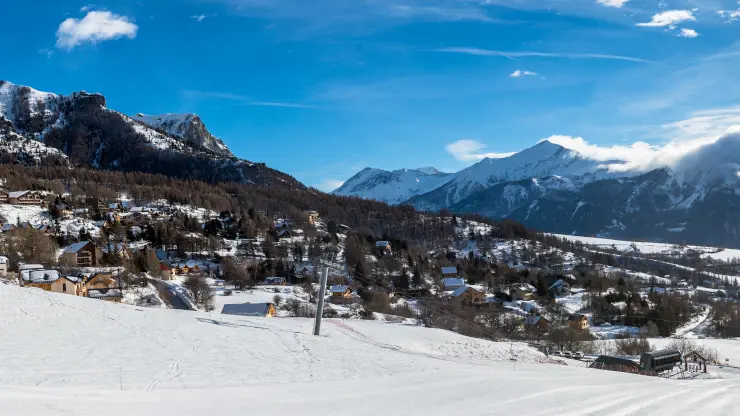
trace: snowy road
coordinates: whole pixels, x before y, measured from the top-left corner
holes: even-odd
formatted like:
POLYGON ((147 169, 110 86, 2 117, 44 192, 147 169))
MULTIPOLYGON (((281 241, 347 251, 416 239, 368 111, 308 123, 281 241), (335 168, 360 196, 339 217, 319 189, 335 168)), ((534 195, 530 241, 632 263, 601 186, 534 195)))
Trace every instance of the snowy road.
POLYGON ((311 336, 312 320, 294 318, 246 318, 168 309, 146 309, 0 284, 0 360, 0 415, 36 416, 259 414, 290 415, 449 415, 453 414, 480 415, 502 414, 524 407, 527 415, 740 414, 734 393, 740 388, 740 379, 675 381, 552 364, 543 354, 522 344, 483 341, 440 330, 379 322, 327 320, 320 337, 311 336))
POLYGON ((192 310, 192 308, 180 298, 176 292, 167 284, 162 281, 155 279, 149 279, 149 282, 156 288, 159 293, 161 298, 173 309, 186 310, 192 310))

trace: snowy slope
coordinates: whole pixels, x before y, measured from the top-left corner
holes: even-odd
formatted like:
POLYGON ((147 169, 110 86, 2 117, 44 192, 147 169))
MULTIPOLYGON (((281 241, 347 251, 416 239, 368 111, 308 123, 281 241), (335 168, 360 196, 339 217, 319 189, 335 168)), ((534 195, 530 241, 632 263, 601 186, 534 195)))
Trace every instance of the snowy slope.
POLYGON ((0 284, 0 352, 6 357, 0 377, 0 414, 49 415, 178 415, 227 414, 375 415, 380 414, 460 415, 462 405, 466 414, 502 414, 524 405, 530 415, 573 414, 730 414, 739 410, 731 392, 739 387, 738 380, 720 380, 681 382, 550 364, 541 353, 519 344, 486 342, 444 331, 375 322, 325 320, 321 337, 311 336, 312 320, 247 318, 159 309, 145 309, 0 284))
POLYGON ((440 172, 433 168, 403 169, 388 171, 372 168, 366 168, 348 180, 340 187, 332 192, 337 195, 354 196, 386 202, 390 204, 399 204, 414 196, 428 192, 444 184, 452 178, 451 174, 440 172))

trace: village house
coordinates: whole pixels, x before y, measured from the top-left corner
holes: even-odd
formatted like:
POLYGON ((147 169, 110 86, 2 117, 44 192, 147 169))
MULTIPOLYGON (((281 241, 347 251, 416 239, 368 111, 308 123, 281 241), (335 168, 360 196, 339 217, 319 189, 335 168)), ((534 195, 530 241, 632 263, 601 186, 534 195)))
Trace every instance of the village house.
POLYGON ((176 274, 180 275, 184 274, 197 273, 201 271, 201 268, 198 263, 192 260, 187 260, 189 261, 181 262, 177 263, 176 268, 176 274))
POLYGON ((478 306, 482 305, 486 303, 486 294, 472 287, 468 286, 463 286, 454 291, 451 296, 456 299, 460 301, 463 305, 474 306, 478 306))
POLYGON ((46 291, 73 295, 75 296, 79 295, 80 289, 80 281, 77 277, 71 276, 61 276, 57 270, 31 270, 21 276, 24 281, 24 286, 39 288, 46 291))
POLYGON ((266 277, 264 281, 265 286, 266 285, 279 285, 283 286, 287 284, 286 279, 283 277, 266 277))
POLYGON ((276 314, 276 310, 274 304, 270 303, 246 303, 242 304, 228 304, 223 306, 221 314, 255 317, 274 317, 276 314))
POLYGON ((312 225, 314 225, 319 219, 319 213, 316 211, 306 211, 305 214, 307 215, 308 223, 312 225))
POLYGON ((454 277, 448 277, 442 279, 442 283, 444 291, 456 290, 466 285, 462 278, 454 277))
POLYGON ((103 255, 103 252, 91 241, 82 241, 66 247, 62 255, 62 263, 70 267, 91 267, 99 265, 103 255))
POLYGON ((21 205, 25 205, 29 206, 31 205, 44 206, 44 200, 42 194, 37 191, 25 190, 21 191, 9 192, 8 197, 8 201, 10 204, 21 205))
POLYGON ((89 209, 94 211, 103 212, 107 211, 107 206, 104 201, 103 202, 100 198, 94 197, 87 197, 85 201, 85 204, 89 209))
POLYGON ((558 279, 558 280, 548 287, 548 291, 553 297, 566 296, 570 295, 571 293, 570 289, 570 285, 562 279, 558 279))
POLYGON ((284 229, 280 229, 277 233, 277 237, 278 239, 289 238, 293 236, 293 231, 289 229, 285 228, 284 229))
POLYGON ((513 285, 510 291, 512 299, 525 300, 530 300, 534 298, 537 294, 536 288, 530 284, 526 283, 523 284, 513 285))
POLYGON ((539 315, 529 315, 524 319, 524 323, 525 329, 529 332, 535 332, 542 333, 547 331, 549 327, 549 323, 547 319, 539 315))
POLYGON ((574 314, 569 317, 568 322, 569 327, 577 330, 582 331, 588 328, 589 324, 588 317, 584 315, 580 314, 574 314))
POLYGON ((335 285, 330 287, 331 301, 334 303, 343 303, 349 301, 352 297, 353 292, 352 288, 346 285, 335 285))
POLYGON ((380 250, 385 254, 391 254, 392 252, 392 248, 390 242, 386 241, 378 241, 375 243, 375 247, 380 250))
POLYGON ((164 280, 172 280, 176 275, 176 267, 175 267, 171 265, 166 261, 161 261, 160 264, 160 277, 164 280))
POLYGON ((3 204, 7 204, 9 201, 9 194, 7 190, 3 188, 0 188, 0 203, 3 204))
POLYGON ((69 218, 73 216, 73 212, 66 204, 62 203, 55 205, 55 209, 58 215, 63 218, 69 218))
POLYGON ((14 224, 10 223, 5 223, 7 224, 3 224, 1 228, 0 226, 0 232, 5 233, 14 231, 16 227, 15 226, 14 224))
POLYGON ((122 296, 122 291, 118 282, 111 273, 96 273, 85 279, 81 287, 81 296, 109 301, 118 303, 121 302, 122 296))

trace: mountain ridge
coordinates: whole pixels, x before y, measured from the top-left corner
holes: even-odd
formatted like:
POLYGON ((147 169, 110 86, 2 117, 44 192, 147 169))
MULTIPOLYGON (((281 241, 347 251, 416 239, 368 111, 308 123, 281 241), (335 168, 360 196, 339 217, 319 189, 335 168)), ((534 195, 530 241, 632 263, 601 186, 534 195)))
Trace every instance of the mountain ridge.
POLYGON ((43 92, 6 81, 0 81, 0 161, 25 164, 64 163, 70 166, 87 166, 97 168, 162 174, 187 179, 196 179, 211 182, 236 182, 270 186, 305 187, 291 176, 268 167, 263 163, 256 163, 235 157, 225 145, 208 131, 200 118, 196 114, 147 116, 140 113, 132 117, 106 107, 106 98, 101 94, 90 94, 83 91, 66 96, 43 92))

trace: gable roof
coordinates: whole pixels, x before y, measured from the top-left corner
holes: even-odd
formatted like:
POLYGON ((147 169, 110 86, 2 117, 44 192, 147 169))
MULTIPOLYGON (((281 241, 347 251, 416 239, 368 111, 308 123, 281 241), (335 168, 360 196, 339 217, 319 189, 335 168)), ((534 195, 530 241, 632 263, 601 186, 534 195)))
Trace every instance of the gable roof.
POLYGON ((443 275, 444 275, 453 274, 451 275, 457 274, 457 268, 454 266, 446 266, 441 269, 443 275))
POLYGON ((330 291, 332 293, 345 293, 348 289, 352 290, 346 285, 333 285, 335 286, 331 286, 330 291))
POLYGON ((563 279, 559 279, 547 288, 550 290, 556 287, 563 286, 569 286, 567 282, 566 283, 563 279))
POLYGON ((453 297, 457 297, 465 293, 468 289, 474 290, 478 291, 476 289, 469 286, 462 286, 454 291, 452 294, 453 297))
POLYGON ((9 231, 15 228, 15 225, 10 223, 6 223, 8 224, 4 224, 0 230, 5 231, 9 231))
POLYGON ((26 194, 32 192, 29 190, 26 190, 22 191, 17 191, 9 192, 8 196, 11 198, 18 198, 23 196, 26 194))
POLYGON ((81 241, 71 245, 64 249, 64 254, 69 254, 76 253, 87 245, 91 241, 81 241))
POLYGON ((461 278, 444 278, 443 280, 442 278, 443 286, 447 287, 456 286, 464 286, 464 280, 461 278))
POLYGON ((245 303, 243 304, 228 304, 223 306, 221 313, 224 314, 236 315, 245 316, 258 316, 262 317, 266 316, 272 303, 245 303))

